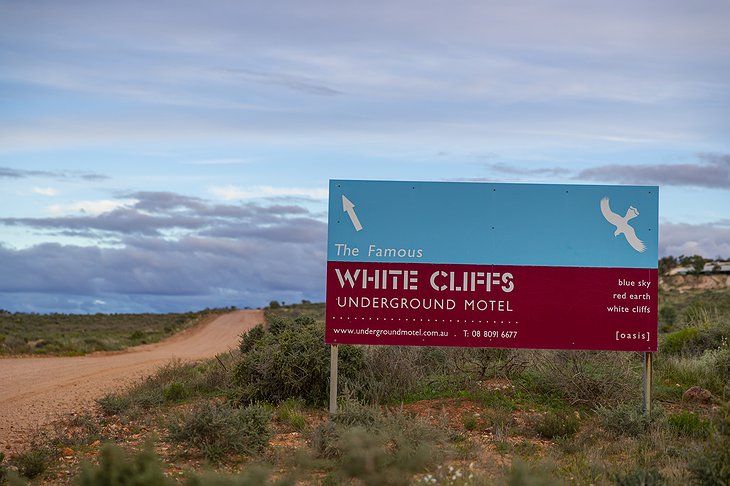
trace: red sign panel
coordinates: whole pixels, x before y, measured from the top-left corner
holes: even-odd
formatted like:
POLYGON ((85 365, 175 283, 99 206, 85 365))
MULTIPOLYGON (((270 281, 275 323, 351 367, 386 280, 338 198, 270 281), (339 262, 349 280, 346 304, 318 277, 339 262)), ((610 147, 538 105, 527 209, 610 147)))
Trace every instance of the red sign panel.
POLYGON ((328 262, 327 277, 328 296, 326 310, 327 320, 326 343, 400 345, 643 351, 657 350, 656 321, 657 269, 582 268, 445 264, 409 264, 361 262, 328 262))

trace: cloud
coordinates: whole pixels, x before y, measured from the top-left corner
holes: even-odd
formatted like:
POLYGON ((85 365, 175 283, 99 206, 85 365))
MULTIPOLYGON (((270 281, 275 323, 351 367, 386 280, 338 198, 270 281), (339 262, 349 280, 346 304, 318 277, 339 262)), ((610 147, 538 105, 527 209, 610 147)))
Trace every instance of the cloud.
POLYGON ((56 216, 60 216, 72 213, 80 213, 92 215, 99 215, 128 205, 131 202, 127 200, 93 200, 91 201, 77 201, 77 202, 64 205, 58 205, 58 204, 49 206, 49 211, 56 216))
POLYGON ((338 90, 325 85, 311 78, 295 75, 258 71, 250 69, 225 69, 221 72, 228 74, 235 80, 253 81, 261 84, 282 86, 298 92, 311 95, 328 96, 336 96, 344 94, 338 90))
POLYGON ((0 178, 18 179, 37 178, 50 178, 62 180, 67 179, 76 179, 90 181, 98 181, 108 179, 108 177, 94 172, 76 171, 56 171, 34 170, 26 170, 7 167, 0 167, 0 178))
POLYGON ((294 205, 262 205, 251 203, 228 205, 214 204, 203 199, 166 192, 136 192, 119 197, 133 202, 100 214, 43 218, 2 218, 0 224, 24 227, 31 231, 48 232, 114 241, 114 246, 90 246, 44 243, 22 249, 0 248, 0 308, 18 307, 18 303, 33 296, 46 295, 41 300, 55 303, 57 309, 66 305, 77 311, 95 312, 99 301, 105 301, 107 310, 123 303, 123 308, 138 311, 154 308, 158 311, 184 310, 201 303, 211 306, 260 306, 272 299, 294 301, 323 299, 326 252, 326 224, 314 217, 307 209, 294 205), (162 299, 156 304, 152 302, 154 295, 162 299), (68 296, 86 296, 80 300, 68 296))
POLYGON ((248 164, 252 162, 250 160, 235 158, 220 158, 218 159, 213 159, 199 160, 184 162, 183 163, 187 165, 237 165, 248 164))
POLYGON ((237 236, 259 237, 268 239, 276 237, 283 241, 302 241, 301 233, 310 223, 320 227, 325 224, 312 216, 307 209, 296 205, 276 204, 265 206, 253 202, 238 204, 213 204, 202 199, 169 192, 135 192, 119 196, 118 200, 89 201, 76 203, 59 209, 59 216, 40 218, 0 218, 0 223, 9 226, 20 226, 39 231, 55 230, 65 235, 85 236, 91 238, 103 235, 120 239, 130 236, 160 237, 175 233, 179 236, 196 234, 232 237, 237 236), (71 209, 81 212, 81 215, 65 215, 61 213, 71 209))
POLYGON ((701 154, 697 162, 684 164, 646 164, 630 165, 614 164, 595 167, 582 170, 575 175, 575 179, 621 183, 626 184, 652 184, 674 186, 702 187, 716 189, 730 189, 730 154, 701 154))
POLYGON ((25 178, 35 176, 47 176, 51 174, 49 172, 37 171, 32 171, 15 169, 6 167, 0 167, 0 178, 9 178, 14 179, 25 178))
POLYGON ((227 185, 229 186, 214 186, 209 189, 212 194, 224 200, 233 200, 263 198, 300 197, 315 199, 327 199, 329 190, 320 188, 303 188, 285 187, 263 186, 237 187, 239 186, 227 185))
POLYGON ((45 196, 52 197, 56 196, 60 193, 59 192, 58 190, 50 187, 44 188, 38 187, 34 187, 32 191, 33 191, 33 193, 45 196))
MULTIPOLYGON (((491 174, 509 176, 513 178, 538 178, 563 181, 570 179, 577 181, 592 181, 616 184, 656 185, 718 189, 730 189, 730 154, 707 154, 698 154, 696 162, 691 163, 627 164, 610 164, 592 167, 580 170, 558 166, 533 168, 520 165, 500 162, 484 165, 491 174)), ((489 178, 471 178, 472 181, 486 180, 493 181, 498 179, 494 176, 489 178)))
POLYGON ((490 170, 502 174, 522 176, 544 176, 555 177, 568 175, 572 172, 570 169, 557 167, 549 168, 525 168, 503 163, 496 163, 486 166, 490 170))
POLYGON ((730 258, 730 220, 724 220, 713 223, 702 224, 680 223, 664 223, 660 225, 659 248, 659 256, 666 256, 693 255, 697 254, 709 258, 730 258))

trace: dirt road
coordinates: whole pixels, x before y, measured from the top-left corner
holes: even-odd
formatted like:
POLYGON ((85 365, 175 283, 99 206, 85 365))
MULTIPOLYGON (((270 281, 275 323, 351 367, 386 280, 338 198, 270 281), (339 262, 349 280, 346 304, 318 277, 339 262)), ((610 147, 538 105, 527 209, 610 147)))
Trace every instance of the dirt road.
POLYGON ((263 321, 263 312, 256 310, 242 310, 223 315, 158 343, 136 347, 122 352, 90 355, 81 357, 32 357, 0 359, 0 451, 16 451, 28 442, 29 435, 39 427, 50 423, 59 416, 86 409, 92 405, 95 399, 113 391, 119 390, 134 381, 149 375, 172 359, 197 360, 212 357, 237 346, 241 334, 263 321))

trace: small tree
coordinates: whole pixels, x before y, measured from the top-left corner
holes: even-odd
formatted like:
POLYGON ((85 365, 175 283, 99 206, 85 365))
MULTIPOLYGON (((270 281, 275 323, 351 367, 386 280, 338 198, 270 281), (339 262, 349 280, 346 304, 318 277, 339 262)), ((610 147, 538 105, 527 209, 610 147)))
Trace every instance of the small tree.
POLYGON ((679 258, 679 263, 684 266, 692 267, 694 273, 701 273, 703 269, 706 262, 705 258, 699 255, 686 256, 682 255, 679 258))

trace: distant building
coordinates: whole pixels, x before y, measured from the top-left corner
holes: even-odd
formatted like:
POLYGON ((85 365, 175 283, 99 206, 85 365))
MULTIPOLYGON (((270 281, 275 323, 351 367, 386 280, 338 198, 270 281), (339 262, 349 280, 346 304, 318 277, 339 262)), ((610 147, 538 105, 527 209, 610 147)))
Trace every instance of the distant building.
MULTIPOLYGON (((730 274, 730 262, 715 261, 706 263, 700 273, 707 274, 730 274)), ((671 269, 668 273, 670 276, 677 275, 687 275, 696 273, 694 268, 690 266, 686 266, 682 267, 676 267, 671 269)))
POLYGON ((692 267, 675 267, 670 270, 669 273, 670 276, 677 275, 685 275, 690 274, 694 272, 694 268, 692 267))
POLYGON ((721 273, 725 274, 730 273, 730 262, 722 262, 716 261, 714 262, 710 262, 705 264, 702 272, 707 274, 716 273, 721 273))

